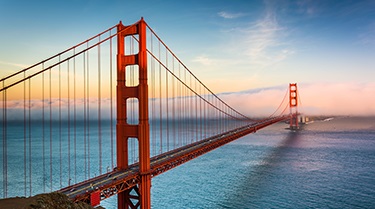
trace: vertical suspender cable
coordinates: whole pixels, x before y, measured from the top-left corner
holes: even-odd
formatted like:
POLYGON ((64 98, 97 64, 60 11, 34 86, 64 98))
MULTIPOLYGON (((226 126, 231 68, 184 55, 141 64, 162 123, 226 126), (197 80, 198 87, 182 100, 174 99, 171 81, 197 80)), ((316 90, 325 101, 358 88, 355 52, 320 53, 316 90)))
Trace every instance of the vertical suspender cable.
MULTIPOLYGON (((211 120, 209 113, 208 115, 209 105, 206 101, 206 104, 204 108, 204 109, 206 116, 206 127, 205 131, 206 129, 205 133, 208 134, 209 134, 208 131, 210 128, 210 118, 211 120)), ((206 96, 206 100, 209 101, 210 98, 208 94, 207 89, 205 89, 206 93, 205 91, 206 96)))
MULTIPOLYGON (((161 154, 163 149, 163 129, 162 131, 163 125, 162 106, 162 100, 163 102, 162 95, 162 77, 161 68, 161 64, 159 63, 159 97, 159 107, 160 129, 160 150, 159 154, 161 154)), ((158 49, 159 55, 158 59, 160 60, 161 59, 161 55, 160 42, 158 42, 158 49)))
MULTIPOLYGON (((6 198, 7 196, 7 183, 8 185, 7 178, 7 135, 7 101, 6 90, 3 91, 2 105, 2 109, 3 111, 2 115, 3 123, 2 121, 3 128, 2 132, 3 138, 2 144, 3 144, 3 186, 3 198, 6 198)), ((5 85, 5 81, 3 81, 3 89, 5 85)))
MULTIPOLYGON (((62 132, 61 128, 62 129, 61 106, 61 66, 59 63, 59 157, 60 173, 60 187, 62 187, 62 132)), ((59 54, 59 62, 61 61, 61 57, 59 54)))
MULTIPOLYGON (((27 176, 26 172, 27 168, 26 163, 26 82, 24 82, 24 112, 23 110, 24 114, 24 193, 26 197, 27 191, 27 186, 26 188, 27 180, 27 176)), ((24 71, 24 78, 26 77, 26 73, 24 71)))
MULTIPOLYGON (((226 130, 229 131, 230 129, 230 118, 227 114, 226 116, 226 130)), ((230 108, 225 107, 223 107, 227 110, 224 112, 229 113, 228 109, 230 108)))
MULTIPOLYGON (((153 122, 154 114, 155 108, 154 110, 155 101, 155 97, 154 93, 155 89, 154 82, 154 69, 153 71, 154 65, 153 67, 154 60, 151 58, 147 57, 148 63, 149 66, 150 64, 150 68, 147 68, 150 70, 151 78, 151 86, 150 84, 151 92, 151 101, 149 98, 149 102, 151 102, 151 106, 148 108, 151 108, 150 119, 150 137, 151 145, 150 149, 151 156, 155 156, 155 146, 154 139, 155 141, 154 134, 155 134, 154 130, 155 126, 153 122)), ((151 51, 153 54, 152 38, 152 34, 150 37, 150 43, 149 43, 151 51)))
MULTIPOLYGON (((110 91, 110 132, 111 150, 111 170, 113 170, 114 166, 114 141, 113 124, 113 100, 112 83, 112 70, 113 72, 112 65, 112 38, 110 38, 110 81, 109 85, 110 91)), ((111 36, 111 31, 109 31, 109 36, 111 36)))
POLYGON ((5 176, 4 180, 5 184, 4 191, 5 197, 7 197, 8 185, 8 169, 7 164, 8 166, 7 159, 8 159, 7 152, 7 90, 5 90, 3 94, 5 99, 3 100, 5 101, 4 104, 4 136, 3 140, 5 141, 4 146, 4 155, 5 163, 4 176, 5 176))
POLYGON ((70 63, 68 59, 67 64, 67 76, 68 76, 67 80, 68 94, 67 98, 68 102, 67 106, 68 126, 68 185, 70 185, 71 179, 71 122, 70 124, 71 119, 70 114, 71 114, 70 109, 70 63))
MULTIPOLYGON (((173 147, 175 150, 176 146, 176 126, 175 121, 176 123, 175 112, 175 101, 176 97, 175 92, 175 88, 176 88, 174 84, 175 84, 175 80, 172 76, 173 81, 172 79, 172 111, 173 109, 172 113, 173 127, 172 126, 173 130, 173 147)), ((172 55, 172 70, 173 74, 175 73, 174 64, 174 58, 172 55)))
MULTIPOLYGON (((43 178, 44 178, 46 174, 45 173, 45 169, 46 165, 45 160, 45 95, 44 97, 45 89, 45 83, 44 74, 45 74, 43 71, 42 76, 42 148, 43 172, 43 178)), ((46 190, 46 183, 43 179, 43 191, 45 194, 46 190)), ((44 63, 42 63, 42 70, 44 70, 44 63)))
POLYGON ((27 81, 29 81, 29 88, 28 95, 29 93, 28 102, 28 124, 29 142, 29 189, 30 197, 32 194, 32 160, 31 156, 32 156, 31 150, 32 152, 31 147, 32 143, 31 142, 31 78, 27 81))
POLYGON ((84 105, 83 104, 84 114, 84 163, 85 177, 86 179, 88 175, 87 168, 87 120, 87 106, 86 93, 87 93, 86 89, 87 85, 86 70, 86 54, 84 51, 83 56, 83 72, 84 86, 83 84, 84 92, 84 97, 83 101, 84 105))
MULTIPOLYGON (((221 113, 217 114, 216 115, 216 110, 211 108, 210 106, 209 109, 209 113, 207 114, 211 115, 214 122, 213 123, 210 127, 212 130, 212 134, 216 134, 216 131, 218 127, 224 132, 226 130, 222 129, 221 129, 220 125, 222 121, 220 120, 222 120, 221 115, 221 113)), ((214 99, 212 98, 214 98, 212 94, 211 93, 209 97, 210 99, 210 103, 216 105, 216 101, 214 104, 214 99)))
MULTIPOLYGON (((74 93, 74 181, 76 184, 77 180, 77 142, 77 130, 76 132, 77 126, 76 109, 76 56, 74 56, 73 60, 73 71, 74 76, 73 81, 74 81, 73 85, 74 85, 73 89, 74 93)), ((74 55, 75 55, 75 47, 73 50, 74 55)))
MULTIPOLYGON (((2 104, 1 102, 2 108, 2 142, 2 155, 3 165, 2 163, 3 171, 3 182, 3 198, 6 198, 5 190, 6 186, 5 176, 5 165, 6 167, 5 160, 5 126, 5 118, 4 114, 5 108, 4 109, 6 101, 4 95, 4 93, 2 93, 2 104)), ((3 81, 2 84, 2 88, 4 88, 5 84, 4 86, 5 81, 3 81)))
MULTIPOLYGON (((215 129, 219 129, 218 128, 222 130, 227 131, 225 124, 226 122, 226 118, 227 116, 225 114, 219 113, 217 115, 215 111, 215 118, 217 118, 216 121, 217 119, 217 124, 215 124, 215 129)), ((220 109, 222 108, 224 107, 220 107, 220 109)), ((216 101, 215 104, 216 106, 216 101)), ((224 110, 225 112, 225 109, 224 110)))
POLYGON ((228 130, 231 130, 232 126, 231 119, 229 116, 231 114, 231 110, 227 107, 225 108, 227 108, 227 112, 229 115, 227 117, 228 130))
POLYGON ((203 122, 202 126, 203 130, 202 129, 203 134, 203 138, 207 138, 206 125, 208 121, 208 119, 206 115, 206 104, 207 106, 206 100, 207 102, 206 94, 206 90, 207 89, 203 88, 203 97, 205 101, 203 101, 203 105, 202 110, 203 108, 202 112, 203 110, 203 122))
MULTIPOLYGON (((199 99, 199 104, 200 120, 200 139, 203 139, 203 129, 202 131, 203 126, 203 122, 202 107, 202 99, 199 99)), ((201 90, 201 85, 199 85, 199 95, 203 96, 201 90)))
POLYGON ((197 112, 198 118, 197 122, 198 126, 197 133, 197 139, 200 140, 202 139, 201 134, 202 136, 201 124, 202 126, 202 120, 201 109, 201 105, 202 99, 198 96, 201 96, 201 85, 198 84, 198 86, 196 90, 197 94, 198 94, 197 97, 198 102, 197 105, 197 112))
MULTIPOLYGON (((167 142, 167 151, 171 150, 169 148, 169 100, 168 89, 169 91, 168 84, 168 79, 169 75, 167 70, 166 72, 166 132, 167 136, 166 134, 167 140, 166 138, 167 142)), ((168 70, 168 52, 166 48, 166 66, 168 70)))
MULTIPOLYGON (((182 97, 182 85, 179 81, 178 84, 178 106, 177 110, 178 116, 178 134, 178 147, 182 146, 181 145, 181 127, 181 117, 182 111, 181 107, 182 97)), ((182 65, 178 64, 178 77, 181 78, 181 66, 182 65)))
POLYGON ((194 125, 193 128, 194 132, 193 133, 194 142, 197 141, 198 128, 197 115, 198 108, 197 107, 197 95, 195 94, 197 85, 196 86, 196 81, 194 77, 192 89, 193 89, 192 95, 194 99, 193 102, 193 122, 194 120, 193 125, 194 125))
MULTIPOLYGON (((188 119, 188 139, 189 139, 188 143, 192 143, 193 141, 192 133, 193 129, 192 120, 193 122, 193 102, 192 104, 193 98, 192 93, 190 89, 187 90, 189 96, 188 97, 188 102, 189 102, 187 107, 188 107, 189 116, 188 119)), ((192 86, 191 74, 187 74, 189 75, 189 86, 192 86)))
MULTIPOLYGON (((226 125, 226 118, 227 116, 222 112, 218 112, 214 111, 217 113, 218 117, 220 117, 220 123, 218 127, 218 130, 226 132, 224 131, 227 131, 226 127, 225 123, 226 125)), ((213 99, 215 99, 216 103, 215 101, 216 105, 219 105, 217 100, 214 97, 213 99)), ((222 105, 220 105, 222 110, 225 111, 225 108, 224 110, 222 105)))
MULTIPOLYGON (((101 70, 100 63, 101 65, 100 58, 100 44, 98 46, 98 130, 99 128, 98 132, 99 136, 98 135, 99 149, 99 173, 102 174, 102 148, 101 123, 101 70)), ((100 34, 98 38, 99 39, 99 43, 100 41, 100 34)))
MULTIPOLYGON (((216 134, 216 130, 220 130, 219 129, 223 132, 224 132, 221 128, 222 117, 221 116, 221 112, 217 112, 215 109, 211 109, 211 113, 215 119, 215 121, 213 129, 213 134, 216 134)), ((216 99, 215 101, 213 95, 209 95, 211 96, 211 103, 215 105, 216 107, 217 105, 216 99)))
POLYGON ((220 113, 222 116, 223 120, 222 122, 224 123, 222 123, 224 131, 228 131, 228 116, 227 114, 223 114, 226 113, 227 113, 227 108, 221 103, 217 100, 216 100, 218 104, 218 105, 222 106, 221 109, 223 109, 224 112, 225 113, 220 113))
MULTIPOLYGON (((60 171, 59 169, 60 183, 60 187, 62 187, 62 165, 61 167, 62 159, 62 142, 61 135, 62 137, 61 128, 62 127, 61 120, 61 66, 59 63, 58 69, 59 73, 58 74, 58 88, 59 100, 58 98, 59 106, 58 104, 59 108, 58 115, 59 121, 58 119, 59 125, 59 159, 60 171)), ((61 57, 59 55, 59 62, 61 61, 61 57)))
MULTIPOLYGON (((188 144, 188 121, 187 122, 185 121, 188 120, 188 96, 188 92, 186 86, 184 86, 184 108, 183 106, 184 114, 184 118, 187 120, 185 120, 184 129, 185 129, 184 132, 185 133, 184 136, 184 144, 188 144)), ((187 81, 186 70, 184 70, 184 83, 187 84, 187 81)))
POLYGON ((53 163, 52 162, 52 88, 51 90, 52 86, 51 82, 52 78, 51 73, 52 69, 50 67, 49 72, 49 131, 50 145, 49 149, 50 159, 50 190, 52 193, 53 187, 53 182, 52 167, 53 163))
MULTIPOLYGON (((205 128, 206 138, 208 133, 209 134, 208 132, 210 123, 210 115, 208 115, 208 108, 209 106, 207 102, 206 102, 204 106, 204 112, 206 119, 205 128)), ((208 95, 207 89, 203 89, 205 90, 204 94, 206 95, 206 100, 209 101, 210 101, 208 95)))
MULTIPOLYGON (((231 120, 229 115, 227 115, 227 129, 228 131, 231 130, 231 126, 232 124, 230 120, 231 120)), ((229 108, 225 107, 226 111, 224 111, 228 114, 230 114, 230 112, 229 108)))
MULTIPOLYGON (((195 132, 194 130, 195 136, 195 141, 198 141, 198 97, 195 93, 194 95, 195 99, 195 108, 194 106, 195 110, 195 132)), ((194 91, 197 92, 197 80, 195 79, 194 91)))
MULTIPOLYGON (((222 120, 221 113, 220 111, 217 115, 215 110, 211 108, 209 110, 209 115, 213 115, 212 116, 214 122, 211 127, 213 131, 213 134, 216 134, 216 130, 219 126, 219 130, 220 129, 224 132, 226 131, 221 126, 222 120)), ((214 99, 212 98, 214 98, 212 94, 210 94, 210 103, 216 105, 216 101, 214 104, 214 99)), ((221 107, 220 108, 221 110, 221 107)))
MULTIPOLYGON (((223 132, 227 131, 226 126, 226 120, 227 122, 226 118, 227 116, 222 112, 217 112, 217 114, 220 118, 221 119, 220 122, 219 127, 220 131, 225 131, 223 132)), ((214 102, 218 105, 220 105, 221 106, 220 109, 222 109, 225 113, 225 109, 223 108, 226 108, 222 106, 224 105, 221 105, 221 103, 218 104, 218 100, 217 100, 214 98, 216 102, 214 102)))
POLYGON ((192 130, 192 142, 195 142, 196 140, 196 130, 197 132, 196 125, 196 110, 197 112, 196 103, 196 96, 194 92, 195 90, 196 85, 194 77, 192 75, 192 87, 191 85, 192 91, 191 90, 192 100, 192 130))
MULTIPOLYGON (((194 139, 194 137, 193 139, 194 135, 193 131, 194 133, 193 127, 194 129, 193 118, 194 118, 193 115, 193 95, 192 91, 189 91, 189 96, 190 94, 189 99, 190 103, 189 108, 190 109, 189 124, 191 130, 189 130, 189 134, 192 134, 188 137, 190 138, 190 143, 192 143, 194 139)), ((192 75, 190 74, 189 73, 190 77, 190 85, 188 86, 192 86, 192 75)))
POLYGON ((186 143, 185 144, 186 136, 185 138, 186 128, 186 123, 185 125, 186 117, 186 111, 185 107, 186 99, 186 88, 184 85, 186 82, 186 76, 185 71, 186 73, 185 69, 181 74, 182 78, 181 89, 181 120, 180 118, 181 128, 182 135, 181 142, 182 144, 180 145, 184 146, 186 143))
MULTIPOLYGON (((87 93, 87 146, 88 164, 88 178, 90 178, 90 157, 91 159, 90 152, 90 99, 89 101, 90 95, 90 80, 89 57, 89 51, 87 51, 87 71, 87 89, 86 87, 87 93)), ((88 47, 88 41, 87 43, 87 49, 88 47)))
MULTIPOLYGON (((151 128, 152 134, 152 156, 155 156, 156 154, 156 135, 155 116, 155 98, 156 100, 155 91, 155 87, 156 89, 155 82, 155 62, 154 58, 149 59, 148 57, 148 60, 150 60, 151 67, 150 71, 151 69, 151 103, 151 124, 152 130, 151 128)), ((153 48, 153 38, 152 33, 150 37, 150 42, 151 52, 154 53, 153 48)))

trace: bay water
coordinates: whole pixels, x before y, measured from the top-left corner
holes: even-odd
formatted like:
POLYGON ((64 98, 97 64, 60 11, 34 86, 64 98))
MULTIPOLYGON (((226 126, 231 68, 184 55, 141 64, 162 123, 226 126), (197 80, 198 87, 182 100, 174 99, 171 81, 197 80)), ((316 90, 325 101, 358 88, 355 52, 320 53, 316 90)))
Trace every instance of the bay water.
MULTIPOLYGON (((305 125, 298 131, 294 132, 286 129, 289 125, 281 123, 270 126, 254 134, 246 136, 154 178, 152 182, 152 208, 159 208, 282 208, 375 208, 375 117, 335 117, 324 120, 319 120, 305 125)), ((115 208, 116 199, 103 203, 108 208, 115 208)))
MULTIPOLYGON (((297 131, 287 130, 288 124, 280 123, 273 125, 241 138, 158 176, 152 179, 151 198, 153 208, 225 208, 229 209, 246 208, 375 208, 375 117, 337 117, 327 118, 322 117, 304 125, 297 131)), ((78 182, 90 175, 97 175, 98 170, 83 171, 83 167, 77 167, 77 172, 72 168, 62 167, 62 177, 58 177, 60 167, 49 167, 50 160, 52 164, 60 162, 58 154, 49 159, 49 153, 59 153, 58 141, 53 141, 49 150, 50 143, 47 139, 45 143, 46 150, 42 152, 31 151, 33 176, 31 182, 41 182, 33 186, 32 193, 59 189, 59 185, 67 186, 69 182, 68 172, 72 182, 78 182), (43 166, 44 177, 38 174, 43 166), (49 175, 51 170, 54 175, 52 181, 49 175), (43 163, 42 155, 48 158, 43 163), (50 182, 54 185, 51 189, 50 182)), ((25 133, 20 133, 16 141, 8 141, 8 164, 17 166, 8 166, 8 197, 29 192, 29 186, 22 184, 18 189, 16 181, 29 180, 28 174, 30 167, 23 168, 24 153, 28 156, 28 149, 22 150, 29 144, 24 145, 25 133)), ((103 146, 103 172, 111 166, 110 148, 103 146)), ((84 155, 90 156, 82 151, 87 148, 77 141, 77 159, 70 159, 73 166, 75 160, 80 161, 84 164, 84 155)), ((102 206, 108 209, 117 207, 117 197, 112 197, 102 202, 102 206)), ((95 149, 90 152, 91 158, 91 165, 98 164, 95 149)), ((96 129, 91 129, 91 144, 97 144, 96 129)), ((13 124, 9 124, 8 132, 9 138, 17 134, 11 130, 13 124)), ((38 124, 32 124, 33 135, 40 133, 37 128, 38 124)), ((77 132, 77 138, 82 138, 83 133, 77 132)), ((63 160, 69 154, 62 151, 63 160)), ((41 145, 33 141, 32 147, 41 145)), ((57 134, 52 140, 58 139, 57 134)), ((73 142, 69 146, 73 149, 73 142)), ((63 143, 63 148, 68 145, 63 143)))

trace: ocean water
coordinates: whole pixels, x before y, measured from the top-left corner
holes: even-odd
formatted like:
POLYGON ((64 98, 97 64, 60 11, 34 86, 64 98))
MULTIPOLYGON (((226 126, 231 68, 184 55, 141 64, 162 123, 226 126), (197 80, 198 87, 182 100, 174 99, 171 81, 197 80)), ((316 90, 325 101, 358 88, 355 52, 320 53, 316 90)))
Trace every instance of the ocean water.
MULTIPOLYGON (((152 179, 152 208, 225 208, 229 209, 246 208, 375 208, 375 118, 338 117, 331 120, 319 121, 305 125, 300 131, 294 132, 284 129, 288 126, 282 123, 271 126, 256 133, 244 137, 152 179)), ((116 208, 116 198, 112 198, 105 201, 101 204, 107 208, 116 208)))
MULTIPOLYGON (((152 208, 225 208, 229 209, 246 208, 375 208, 375 117, 335 117, 328 120, 319 120, 305 125, 298 131, 294 132, 286 129, 289 125, 282 123, 276 124, 244 137, 173 169, 152 179, 152 208)), ((60 184, 66 187, 69 181, 68 173, 73 182, 79 181, 89 175, 88 171, 78 165, 77 172, 73 168, 75 158, 70 159, 72 168, 62 167, 63 176, 59 177, 59 166, 50 167, 50 161, 57 165, 59 161, 58 133, 53 138, 51 151, 49 139, 45 141, 46 150, 42 152, 32 151, 32 193, 58 189, 60 184), (47 157, 43 166, 42 154, 47 157), (50 151, 54 154, 53 158, 49 159, 50 151), (52 167, 53 180, 49 174, 52 167), (41 170, 46 174, 42 177, 41 170), (50 181, 54 182, 51 189, 50 181)), ((11 132, 11 124, 9 124, 8 136, 15 135, 17 140, 8 142, 8 163, 16 166, 8 166, 8 196, 29 194, 30 187, 16 181, 23 181, 26 173, 26 182, 30 178, 29 173, 30 167, 23 168, 24 152, 28 160, 29 150, 23 151, 24 133, 11 132)), ((90 153, 91 165, 90 176, 97 175, 98 156, 93 155, 97 149, 93 148, 90 153)), ((109 147, 103 147, 103 171, 111 165, 110 151, 109 147)), ((82 151, 86 147, 78 142, 77 147, 78 153, 76 157, 77 165, 84 162, 85 155, 82 151)), ((112 197, 102 202, 102 206, 108 209, 117 207, 117 197, 112 197)), ((32 124, 32 135, 41 135, 40 124, 32 124)), ((91 146, 98 143, 96 135, 97 130, 91 128, 91 146)), ((68 154, 66 150, 67 144, 63 141, 62 159, 66 162, 68 154)), ((33 140, 32 147, 39 147, 37 140, 33 140)), ((3 186, 1 170, 0 189, 3 186)), ((77 137, 81 138, 82 133, 77 131, 77 137)), ((63 129, 62 138, 66 137, 66 133, 63 129)), ((69 149, 73 150, 73 140, 69 149)), ((108 138, 103 138, 103 142, 108 138)))

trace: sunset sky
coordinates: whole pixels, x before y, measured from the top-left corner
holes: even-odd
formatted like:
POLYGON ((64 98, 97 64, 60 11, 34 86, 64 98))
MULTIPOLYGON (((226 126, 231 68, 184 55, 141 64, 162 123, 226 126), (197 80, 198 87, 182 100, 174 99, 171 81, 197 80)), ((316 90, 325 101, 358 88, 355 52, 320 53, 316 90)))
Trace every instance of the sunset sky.
POLYGON ((24 1, 0 0, 0 78, 42 60, 82 41, 116 24, 121 20, 125 24, 132 24, 143 16, 147 22, 173 51, 198 78, 216 93, 228 93, 222 95, 229 100, 228 103, 248 114, 254 114, 253 108, 262 113, 267 114, 268 109, 259 107, 277 106, 281 100, 289 83, 298 82, 303 109, 308 114, 346 114, 375 115, 375 0, 354 1, 314 0, 286 1, 209 0, 177 1, 173 0, 107 1, 72 0, 60 1, 24 1), (238 95, 243 95, 242 99, 238 100, 238 95))

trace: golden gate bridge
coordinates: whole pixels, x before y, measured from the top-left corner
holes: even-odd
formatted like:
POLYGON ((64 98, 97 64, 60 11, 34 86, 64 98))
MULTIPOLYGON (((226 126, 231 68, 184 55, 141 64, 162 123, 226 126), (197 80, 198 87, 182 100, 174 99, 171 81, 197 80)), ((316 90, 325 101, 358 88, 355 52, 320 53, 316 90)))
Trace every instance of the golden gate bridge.
POLYGON ((221 99, 197 78, 170 49, 143 19, 127 27, 120 23, 64 51, 22 70, 0 79, 1 109, 1 188, 0 193, 3 198, 18 196, 31 196, 35 194, 56 191, 65 194, 73 201, 85 201, 96 207, 101 201, 114 195, 118 195, 118 208, 151 208, 150 190, 152 178, 188 161, 246 135, 278 122, 290 120, 290 129, 298 129, 298 92, 296 83, 290 84, 282 101, 276 110, 267 118, 257 119, 249 117, 239 112, 221 99))

